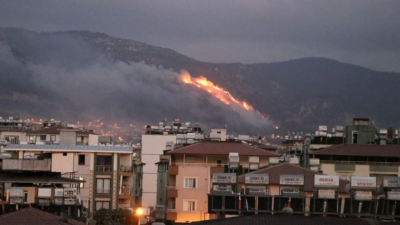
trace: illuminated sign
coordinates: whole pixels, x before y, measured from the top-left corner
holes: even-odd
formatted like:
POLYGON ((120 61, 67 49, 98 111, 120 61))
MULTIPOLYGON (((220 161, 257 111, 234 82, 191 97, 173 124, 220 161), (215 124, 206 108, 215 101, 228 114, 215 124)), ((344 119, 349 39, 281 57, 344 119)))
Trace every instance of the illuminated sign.
POLYGON ((283 185, 304 185, 304 175, 280 175, 280 184, 283 185))
POLYGON ((400 187, 400 177, 383 177, 383 187, 396 187, 394 188, 400 187))
POLYGON ((335 190, 333 189, 319 189, 318 192, 318 197, 322 199, 335 199, 335 190))
POLYGON ((376 187, 376 177, 362 177, 354 176, 352 177, 351 178, 351 188, 355 188, 370 189, 375 189, 376 187))
POLYGON ((354 197, 357 200, 372 200, 372 191, 356 191, 354 197))
POLYGON ((282 189, 281 192, 282 196, 296 197, 300 196, 300 191, 297 189, 282 189))
POLYGON ((214 191, 221 192, 232 192, 232 187, 218 186, 214 186, 213 189, 214 191))
POLYGON ((398 191, 389 191, 388 194, 388 199, 393 200, 400 200, 400 192, 398 191))
POLYGON ((335 175, 315 175, 314 178, 314 186, 317 187, 335 187, 335 188, 339 187, 339 176, 335 175))
POLYGON ((236 182, 236 174, 234 173, 214 173, 212 177, 212 182, 214 183, 218 183, 235 184, 236 182))
POLYGON ((268 185, 269 183, 269 174, 245 174, 245 184, 259 184, 268 185))

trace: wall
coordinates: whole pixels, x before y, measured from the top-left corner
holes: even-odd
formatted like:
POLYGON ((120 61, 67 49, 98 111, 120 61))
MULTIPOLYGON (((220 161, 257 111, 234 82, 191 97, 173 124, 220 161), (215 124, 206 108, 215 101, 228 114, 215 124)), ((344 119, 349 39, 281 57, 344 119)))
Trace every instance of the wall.
POLYGON ((159 161, 159 155, 162 155, 164 150, 166 149, 166 142, 169 141, 176 143, 176 135, 142 135, 142 149, 141 158, 142 162, 146 164, 143 168, 143 186, 142 203, 143 207, 156 206, 157 179, 157 166, 154 164, 159 161))
POLYGON ((88 145, 98 145, 99 143, 99 135, 89 134, 88 141, 88 145))
POLYGON ((90 169, 92 161, 93 156, 94 158, 94 153, 86 153, 82 154, 78 154, 78 158, 79 156, 80 155, 85 155, 85 164, 83 165, 78 165, 77 167, 77 171, 75 175, 76 178, 82 177, 86 182, 83 184, 83 188, 80 189, 81 198, 82 198, 84 206, 88 208, 88 201, 90 197, 90 183, 93 178, 91 174, 91 169, 90 169))
POLYGON ((184 167, 180 166, 179 169, 179 173, 176 177, 176 186, 178 190, 178 196, 176 199, 176 205, 177 219, 175 222, 195 221, 199 221, 205 212, 208 212, 208 198, 207 193, 208 193, 209 167, 200 167, 188 166, 184 167), (183 203, 184 199, 192 200, 192 199, 197 201, 196 212, 187 212, 183 211, 183 203), (197 178, 197 187, 193 189, 189 188, 184 188, 184 177, 193 177, 197 178))
POLYGON ((25 191, 28 192, 28 198, 26 203, 35 203, 35 198, 37 193, 36 192, 36 187, 24 187, 24 193, 25 191))
POLYGON ((76 145, 76 131, 72 130, 60 130, 60 139, 59 143, 62 145, 76 145))
POLYGON ((59 172, 63 173, 74 172, 74 170, 78 169, 78 155, 75 153, 68 152, 66 156, 63 156, 63 153, 52 153, 52 172, 59 172))

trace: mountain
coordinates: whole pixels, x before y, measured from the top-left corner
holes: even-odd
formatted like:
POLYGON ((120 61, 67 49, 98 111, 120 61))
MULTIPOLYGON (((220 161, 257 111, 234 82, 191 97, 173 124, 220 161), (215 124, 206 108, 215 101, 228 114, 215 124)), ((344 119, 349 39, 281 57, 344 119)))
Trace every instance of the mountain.
POLYGON ((187 120, 205 123, 207 128, 226 125, 236 133, 275 133, 284 134, 288 131, 301 131, 312 132, 319 125, 342 125, 351 123, 352 117, 367 117, 372 119, 376 125, 381 127, 396 126, 400 124, 397 114, 397 104, 400 99, 397 91, 400 80, 400 73, 380 72, 326 58, 305 58, 283 62, 253 64, 200 62, 170 49, 157 47, 141 42, 112 37, 105 34, 82 31, 45 32, 41 33, 15 28, 0 28, 0 48, 5 49, 6 54, 0 55, 0 115, 10 115, 18 113, 26 116, 75 118, 82 119, 83 114, 87 117, 103 117, 113 120, 117 119, 153 123, 165 117, 172 118, 178 117, 187 120), (186 70, 194 77, 202 76, 228 91, 237 98, 247 102, 260 112, 269 116, 270 122, 257 126, 242 119, 247 115, 233 113, 231 109, 217 103, 207 95, 177 82, 177 74, 182 70, 186 70), (280 127, 278 131, 273 130, 275 125, 280 127))

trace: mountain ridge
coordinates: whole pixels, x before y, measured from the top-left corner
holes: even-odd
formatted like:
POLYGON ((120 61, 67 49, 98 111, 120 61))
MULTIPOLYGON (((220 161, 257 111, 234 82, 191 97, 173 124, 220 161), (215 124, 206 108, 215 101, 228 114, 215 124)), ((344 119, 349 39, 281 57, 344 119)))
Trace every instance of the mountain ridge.
MULTIPOLYGON (((281 130, 275 131, 269 127, 267 132, 283 133, 289 131, 311 131, 321 124, 329 125, 350 124, 353 117, 368 117, 373 118, 378 126, 388 126, 397 120, 395 103, 400 100, 395 94, 397 89, 396 83, 400 83, 400 73, 390 72, 381 72, 355 65, 341 62, 333 59, 318 57, 311 57, 296 59, 280 62, 245 64, 239 63, 214 63, 202 62, 179 53, 171 49, 153 46, 143 42, 113 37, 103 33, 95 33, 88 31, 35 32, 16 28, 0 28, 0 39, 9 46, 15 56, 22 57, 22 61, 32 62, 41 65, 58 58, 67 58, 56 63, 76 67, 95 64, 108 57, 114 61, 121 61, 129 64, 133 62, 142 62, 178 72, 185 69, 194 77, 204 76, 209 80, 229 91, 233 96, 246 101, 262 113, 267 115, 273 120, 274 126, 279 126, 281 130), (58 51, 53 49, 58 47, 68 50, 58 51)), ((60 106, 67 104, 69 109, 66 113, 79 114, 73 100, 64 97, 59 92, 53 100, 41 92, 43 87, 29 90, 29 86, 24 88, 29 91, 49 102, 56 101, 60 106)), ((5 79, 4 71, 5 66, 0 64, 0 72, 3 71, 1 78, 5 79)), ((173 113, 165 108, 166 114, 173 117, 173 113)), ((14 85, 18 89, 23 83, 19 83, 14 85)), ((52 113, 57 114, 58 107, 52 113)), ((114 94, 119 97, 117 89, 114 94)), ((150 121, 158 118, 149 118, 150 121)), ((8 86, 7 91, 12 91, 8 86)), ((8 94, 3 92, 4 97, 8 94)), ((0 95, 0 106, 2 105, 0 95)))

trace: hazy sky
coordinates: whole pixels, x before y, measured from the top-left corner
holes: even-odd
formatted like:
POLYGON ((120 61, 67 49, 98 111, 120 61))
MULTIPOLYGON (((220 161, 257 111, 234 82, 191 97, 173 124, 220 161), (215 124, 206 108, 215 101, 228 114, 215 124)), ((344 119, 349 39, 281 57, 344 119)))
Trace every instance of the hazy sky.
POLYGON ((0 27, 19 27, 39 31, 74 30, 86 30, 106 33, 113 36, 136 40, 158 46, 170 48, 197 60, 213 62, 235 62, 250 63, 283 61, 303 57, 326 57, 382 71, 400 71, 400 0, 261 0, 257 1, 247 0, 166 0, 160 1, 142 0, 0 0, 0 27))

